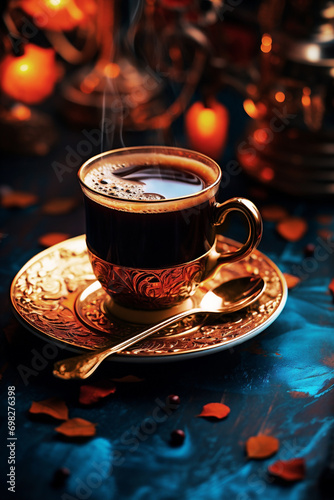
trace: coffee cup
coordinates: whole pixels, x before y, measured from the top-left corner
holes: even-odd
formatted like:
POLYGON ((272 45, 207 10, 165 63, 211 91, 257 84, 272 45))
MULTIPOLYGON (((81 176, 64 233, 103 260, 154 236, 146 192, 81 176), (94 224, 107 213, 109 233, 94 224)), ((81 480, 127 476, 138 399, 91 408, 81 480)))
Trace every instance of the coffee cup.
POLYGON ((86 243, 94 274, 110 297, 111 313, 124 319, 138 321, 143 314, 149 320, 165 317, 184 308, 187 300, 193 295, 200 284, 212 277, 222 264, 235 262, 246 257, 256 248, 261 238, 262 230, 261 216, 253 203, 245 198, 232 198, 222 203, 216 201, 222 173, 218 164, 210 158, 197 152, 179 148, 159 146, 144 146, 109 151, 93 157, 83 164, 78 173, 79 179, 84 196, 86 219, 86 243), (242 212, 248 224, 248 236, 246 242, 233 252, 221 253, 216 251, 217 228, 231 211, 242 212))

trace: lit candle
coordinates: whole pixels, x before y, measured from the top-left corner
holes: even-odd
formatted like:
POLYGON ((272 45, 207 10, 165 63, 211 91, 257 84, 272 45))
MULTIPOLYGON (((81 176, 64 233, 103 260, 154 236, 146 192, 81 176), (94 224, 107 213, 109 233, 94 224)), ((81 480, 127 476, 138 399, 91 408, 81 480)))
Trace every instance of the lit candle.
POLYGON ((190 147, 215 159, 219 159, 222 154, 228 136, 229 116, 226 107, 214 100, 209 101, 209 107, 205 107, 202 102, 196 102, 190 107, 185 116, 185 127, 188 140, 190 147))
POLYGON ((20 0, 19 5, 28 15, 32 16, 34 23, 40 28, 54 31, 71 30, 80 25, 81 26, 88 21, 89 16, 94 15, 96 11, 96 2, 93 0, 20 0))
POLYGON ((57 69, 55 59, 55 53, 53 49, 44 49, 29 43, 25 48, 24 54, 20 57, 16 57, 10 54, 4 57, 0 65, 0 86, 5 93, 12 98, 27 104, 35 104, 40 102, 51 94, 57 79, 57 69))

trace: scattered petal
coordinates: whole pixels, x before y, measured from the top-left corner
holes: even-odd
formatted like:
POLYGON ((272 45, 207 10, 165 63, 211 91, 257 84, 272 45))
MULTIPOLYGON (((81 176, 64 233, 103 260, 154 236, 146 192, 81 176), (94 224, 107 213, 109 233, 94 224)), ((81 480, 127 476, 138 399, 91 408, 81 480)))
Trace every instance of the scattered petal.
POLYGON ((213 417, 218 419, 222 419, 226 417, 230 412, 230 408, 227 406, 221 403, 210 403, 205 405, 204 405, 201 412, 198 416, 199 417, 213 417))
POLYGON ((137 377, 138 376, 129 375, 118 378, 112 378, 113 381, 123 383, 135 383, 144 381, 145 379, 137 377))
POLYGON ((304 479, 306 471, 305 464, 305 460, 302 458, 296 458, 291 460, 283 461, 279 460, 270 465, 268 468, 269 473, 277 477, 286 481, 296 481, 304 479))
POLYGON ((88 405, 93 404, 106 397, 111 394, 115 393, 117 387, 113 384, 105 387, 100 386, 86 385, 82 385, 80 388, 79 402, 84 405, 88 405))
POLYGON ((265 205, 267 206, 263 206, 261 210, 260 210, 263 220, 271 222, 276 222, 288 217, 288 213, 286 209, 285 208, 278 205, 265 205))
POLYGON ((279 234, 288 241, 294 242, 299 240, 303 237, 306 232, 308 228, 307 222, 303 219, 299 217, 289 217, 282 220, 277 224, 276 228, 279 234))
POLYGON ((68 409, 66 403, 62 400, 58 398, 54 397, 55 398, 51 398, 41 401, 37 402, 33 401, 29 410, 30 413, 35 414, 46 414, 60 420, 68 420, 68 409))
POLYGON ((43 205, 42 210, 43 213, 49 215, 60 215, 68 213, 74 209, 77 205, 77 200, 74 198, 55 198, 43 205))
POLYGON ((249 438, 246 443, 246 450, 248 458, 262 459, 267 458, 271 456, 277 452, 279 448, 279 440, 272 436, 263 435, 254 436, 249 438))
POLYGON ((39 237, 38 242, 41 246, 46 247, 50 247, 67 239, 71 236, 70 235, 65 233, 51 232, 52 233, 47 233, 39 237))
POLYGON ((288 289, 291 289, 298 285, 301 281, 301 280, 299 277, 292 275, 288 273, 283 273, 284 276, 287 284, 288 289))
POLYGON ((4 194, 1 199, 1 205, 6 208, 26 208, 36 204, 38 200, 37 196, 31 193, 16 191, 11 191, 4 194))
POLYGON ((55 428, 56 431, 66 436, 71 437, 85 437, 92 436, 96 434, 96 425, 98 424, 93 423, 81 418, 74 418, 66 421, 59 426, 55 428))
POLYGON ((333 296, 334 298, 334 278, 333 278, 330 283, 328 287, 329 290, 333 296))

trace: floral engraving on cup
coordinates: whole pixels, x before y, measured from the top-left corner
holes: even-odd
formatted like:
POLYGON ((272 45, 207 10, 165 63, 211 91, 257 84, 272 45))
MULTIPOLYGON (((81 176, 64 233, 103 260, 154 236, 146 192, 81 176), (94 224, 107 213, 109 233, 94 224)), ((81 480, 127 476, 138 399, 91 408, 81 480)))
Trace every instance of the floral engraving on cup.
POLYGON ((93 268, 93 272, 101 284, 104 290, 113 298, 116 303, 125 307, 150 310, 166 308, 177 305, 192 295, 203 278, 205 270, 205 264, 206 256, 190 263, 163 269, 137 269, 114 265, 101 259, 88 250, 88 254, 93 268))

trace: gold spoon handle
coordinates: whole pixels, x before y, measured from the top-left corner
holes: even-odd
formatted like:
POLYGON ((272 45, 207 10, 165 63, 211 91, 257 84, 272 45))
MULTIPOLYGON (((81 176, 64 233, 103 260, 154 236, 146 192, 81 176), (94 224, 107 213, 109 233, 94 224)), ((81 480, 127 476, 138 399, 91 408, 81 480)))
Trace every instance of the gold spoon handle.
POLYGON ((118 344, 111 347, 93 351, 92 353, 85 354, 58 361, 54 364, 53 374, 57 377, 63 379, 85 379, 92 375, 103 360, 112 354, 120 352, 128 347, 170 325, 190 315, 206 312, 199 308, 195 308, 187 311, 184 311, 153 326, 118 344))

